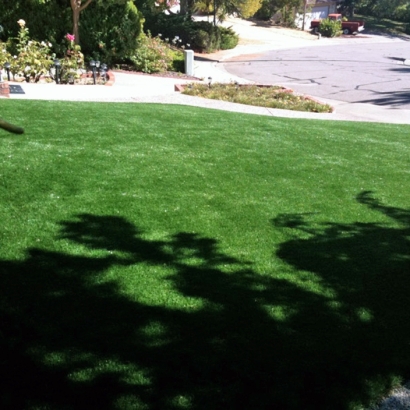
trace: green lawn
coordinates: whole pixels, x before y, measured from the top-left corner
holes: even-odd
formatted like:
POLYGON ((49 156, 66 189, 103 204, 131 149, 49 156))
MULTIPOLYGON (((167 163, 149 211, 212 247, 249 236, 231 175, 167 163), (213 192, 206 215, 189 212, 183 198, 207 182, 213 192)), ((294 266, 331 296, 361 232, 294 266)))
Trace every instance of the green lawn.
POLYGON ((356 20, 360 19, 365 21, 365 32, 375 32, 389 34, 398 35, 402 34, 406 32, 406 23, 385 18, 380 18, 368 15, 362 15, 356 14, 352 20, 356 20))
POLYGON ((0 343, 1 409, 64 409, 180 410, 358 409, 410 375, 410 268, 409 126, 273 118, 165 105, 47 102, 0 100, 2 117, 27 129, 22 137, 0 132, 0 343))

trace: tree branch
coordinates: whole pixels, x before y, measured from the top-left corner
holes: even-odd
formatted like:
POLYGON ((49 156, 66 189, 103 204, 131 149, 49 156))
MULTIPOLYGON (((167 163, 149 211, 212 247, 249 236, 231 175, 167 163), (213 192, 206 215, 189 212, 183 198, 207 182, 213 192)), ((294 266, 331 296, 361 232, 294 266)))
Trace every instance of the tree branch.
POLYGON ((89 4, 94 0, 87 0, 82 6, 81 5, 79 9, 80 13, 82 11, 89 6, 89 4))

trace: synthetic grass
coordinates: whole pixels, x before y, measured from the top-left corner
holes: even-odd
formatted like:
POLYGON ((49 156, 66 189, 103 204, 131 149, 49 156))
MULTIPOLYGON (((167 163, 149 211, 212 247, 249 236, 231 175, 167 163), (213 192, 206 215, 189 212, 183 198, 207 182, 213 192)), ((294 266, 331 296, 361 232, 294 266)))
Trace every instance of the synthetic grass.
POLYGON ((254 116, 186 107, 156 105, 48 102, 1 100, 2 117, 27 129, 25 135, 16 137, 3 132, 0 137, 0 362, 2 385, 0 408, 25 409, 357 409, 384 393, 393 384, 410 376, 409 250, 410 225, 409 196, 409 126, 295 120, 254 116))

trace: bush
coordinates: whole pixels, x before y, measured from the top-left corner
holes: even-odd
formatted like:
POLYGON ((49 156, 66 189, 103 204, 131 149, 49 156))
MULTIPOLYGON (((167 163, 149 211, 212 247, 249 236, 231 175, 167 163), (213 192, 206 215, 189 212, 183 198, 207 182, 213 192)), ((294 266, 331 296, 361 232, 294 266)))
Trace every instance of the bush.
POLYGON ((266 21, 271 19, 274 13, 274 10, 270 1, 268 0, 263 0, 259 9, 255 14, 255 18, 266 21))
POLYGON ((61 70, 60 74, 62 83, 74 83, 74 81, 80 78, 80 70, 84 70, 84 56, 81 51, 81 47, 75 44, 75 39, 74 35, 68 34, 65 37, 68 42, 67 50, 64 57, 61 61, 61 70))
POLYGON ((5 56, 10 64, 10 70, 14 77, 17 76, 22 77, 28 82, 32 81, 36 82, 39 81, 40 77, 48 72, 53 63, 50 51, 51 43, 43 41, 30 40, 29 30, 26 26, 26 22, 21 18, 18 22, 20 29, 16 38, 10 38, 6 45, 6 51, 3 50, 5 56), (13 53, 13 58, 11 57, 13 53))
POLYGON ((138 38, 141 33, 143 18, 131 0, 122 4, 117 3, 105 5, 104 3, 93 2, 81 13, 80 37, 82 49, 85 54, 108 64, 116 62, 122 62, 135 52, 138 44, 138 38))
MULTIPOLYGON (((131 0, 118 2, 104 2, 94 1, 81 13, 80 22, 80 42, 83 53, 90 57, 109 63, 124 59, 135 51, 137 40, 142 28, 143 18, 131 0)), ((30 28, 30 34, 33 40, 40 41, 45 38, 52 43, 54 52, 61 55, 64 51, 66 46, 64 38, 67 32, 72 32, 72 11, 67 0, 40 1, 26 0, 13 1, 7 0, 0 0, 0 7, 2 11, 1 25, 5 28, 1 39, 5 39, 17 36, 18 31, 14 24, 20 19, 24 19, 30 28)))
POLYGON ((192 18, 186 15, 182 15, 178 14, 174 15, 167 15, 164 13, 151 13, 146 10, 144 28, 145 32, 150 32, 154 36, 162 36, 163 39, 172 39, 177 36, 182 40, 183 44, 193 44, 190 41, 194 33, 192 18))
POLYGON ((141 35, 138 41, 137 50, 130 58, 131 61, 136 70, 148 73, 165 72, 172 68, 174 59, 174 54, 168 45, 158 37, 152 37, 150 33, 146 35, 141 35))
POLYGON ((72 15, 71 8, 67 6, 67 0, 40 1, 26 0, 13 1, 7 0, 0 0, 1 18, 1 24, 5 30, 1 37, 5 40, 18 35, 18 28, 15 23, 20 19, 24 19, 28 27, 30 27, 30 35, 33 40, 39 41, 46 39, 52 43, 54 52, 60 52, 59 46, 65 34, 72 29, 72 15))
POLYGON ((239 36, 233 31, 231 27, 227 28, 223 27, 219 27, 221 34, 220 49, 224 50, 228 49, 232 49, 236 47, 238 43, 239 39, 239 36))
POLYGON ((328 37, 334 37, 340 35, 342 31, 342 25, 340 21, 332 20, 328 18, 322 20, 319 27, 319 31, 323 36, 328 37))
POLYGON ((173 51, 172 71, 184 73, 182 72, 185 72, 185 61, 183 52, 179 51, 173 51))
POLYGON ((211 52, 215 50, 220 49, 221 37, 221 32, 219 27, 215 26, 211 23, 204 21, 200 21, 193 24, 194 33, 191 42, 193 48, 199 51, 211 52))
POLYGON ((182 45, 190 45, 189 47, 199 52, 211 52, 220 49, 229 49, 235 47, 238 42, 238 37, 233 30, 218 26, 215 27, 212 23, 205 21, 193 21, 191 17, 183 15, 167 15, 161 13, 147 15, 145 26, 146 29, 151 31, 153 35, 157 35, 161 34, 163 38, 172 38, 179 37, 182 45))

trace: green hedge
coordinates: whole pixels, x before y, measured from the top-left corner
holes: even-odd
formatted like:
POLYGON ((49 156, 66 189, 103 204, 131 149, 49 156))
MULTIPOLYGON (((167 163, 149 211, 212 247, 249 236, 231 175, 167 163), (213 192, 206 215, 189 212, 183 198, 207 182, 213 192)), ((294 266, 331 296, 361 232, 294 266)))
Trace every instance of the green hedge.
POLYGON ((93 2, 82 12, 80 20, 80 36, 82 51, 86 54, 107 63, 122 62, 136 51, 138 44, 138 38, 141 33, 143 17, 131 0, 123 4, 115 4, 105 5, 93 2))
MULTIPOLYGON (((137 39, 141 31, 143 19, 132 0, 122 2, 110 3, 93 1, 80 15, 80 41, 82 50, 86 56, 100 59, 109 63, 121 60, 135 51, 137 44, 137 39)), ((9 0, 0 0, 1 17, 0 22, 4 29, 0 39, 4 41, 11 37, 16 37, 19 29, 17 22, 20 18, 24 20, 30 29, 31 39, 40 41, 47 40, 53 44, 53 51, 58 55, 62 53, 66 45, 65 35, 72 32, 72 12, 68 0, 43 1, 21 0, 17 2, 9 0)))
POLYGON ((214 26, 212 23, 204 21, 193 21, 191 17, 182 15, 167 15, 163 13, 157 14, 147 14, 143 29, 149 30, 154 36, 159 35, 170 42, 177 37, 180 44, 199 52, 211 52, 220 49, 230 49, 235 47, 238 43, 239 37, 231 28, 226 28, 219 26, 214 26))

